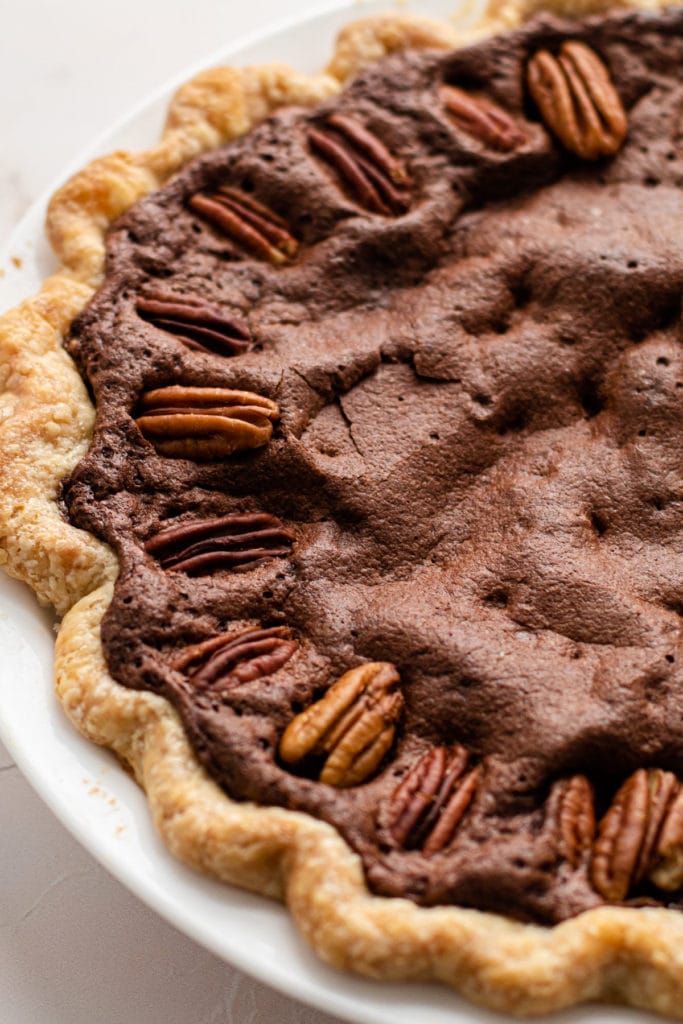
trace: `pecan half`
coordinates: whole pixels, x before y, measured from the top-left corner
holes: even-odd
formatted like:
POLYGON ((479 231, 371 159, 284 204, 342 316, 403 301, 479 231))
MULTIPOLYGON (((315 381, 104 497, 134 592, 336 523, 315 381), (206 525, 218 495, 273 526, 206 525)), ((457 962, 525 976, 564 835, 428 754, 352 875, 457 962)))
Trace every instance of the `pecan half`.
POLYGON ((417 761, 391 795, 386 816, 387 828, 396 845, 407 850, 420 849, 427 855, 441 851, 449 845, 473 798, 479 777, 479 767, 467 771, 468 753, 462 746, 456 745, 451 752, 445 747, 432 748, 417 761))
POLYGON ((235 633, 226 633, 190 647, 171 660, 171 666, 179 671, 186 671, 190 666, 194 666, 187 675, 193 687, 222 691, 234 686, 271 675, 284 665, 296 651, 299 643, 289 638, 285 626, 262 629, 252 627, 235 633))
POLYGON ((566 148, 583 158, 590 160, 615 154, 621 146, 627 133, 627 118, 621 101, 611 81, 608 70, 594 51, 579 41, 564 41, 557 58, 546 50, 540 50, 530 60, 527 67, 527 80, 530 92, 545 122, 566 148))
POLYGON ((659 833, 648 876, 658 888, 670 892, 679 890, 683 885, 683 788, 679 789, 669 806, 666 817, 659 833))
POLYGON ((399 674, 391 663, 370 662, 348 671, 333 684, 323 698, 308 707, 289 723, 280 741, 280 755, 287 764, 296 764, 311 756, 325 759, 319 778, 321 782, 338 787, 354 786, 364 781, 376 770, 393 741, 396 724, 403 706, 403 696, 397 692, 390 692, 399 681, 399 674))
POLYGON ((219 307, 194 296, 176 296, 157 293, 138 297, 136 309, 139 316, 156 327, 173 335, 191 349, 226 356, 234 356, 249 349, 250 334, 247 326, 238 318, 225 316, 219 307))
POLYGON ((527 141, 527 137, 513 118, 499 106, 485 97, 475 96, 455 86, 446 85, 441 88, 440 93, 443 102, 452 119, 460 129, 489 148, 504 152, 510 151, 523 145, 527 141))
POLYGON ((584 775, 577 775, 570 778, 561 780, 553 787, 546 809, 546 817, 554 834, 556 853, 575 869, 586 859, 591 850, 595 834, 594 796, 592 786, 584 775))
POLYGON ((389 216, 402 214, 409 208, 411 200, 410 179, 404 167, 377 138, 355 119, 341 113, 334 113, 327 118, 322 128, 313 127, 309 129, 308 138, 311 146, 339 175, 343 183, 356 201, 371 211, 389 216))
POLYGON ((286 222, 269 208, 235 189, 228 186, 222 186, 212 192, 195 194, 189 198, 189 206, 196 212, 236 243, 251 251, 257 256, 276 264, 283 264, 295 256, 299 245, 289 231, 286 222))
POLYGON ((151 442, 159 453, 166 456, 192 459, 200 461, 219 459, 237 452, 262 446, 268 442, 272 434, 273 421, 279 418, 279 407, 269 399, 253 393, 222 388, 173 386, 146 392, 142 397, 136 422, 144 437, 151 442))
POLYGON ((195 576, 207 574, 225 569, 243 569, 252 568, 266 559, 289 554, 294 536, 278 518, 267 513, 235 513, 224 517, 191 520, 163 529, 144 544, 145 550, 159 561, 162 568, 195 576))
POLYGON ((631 889, 647 874, 653 853, 656 848, 661 827, 678 786, 676 778, 672 773, 656 769, 640 769, 627 779, 615 796, 600 824, 599 834, 594 846, 591 873, 593 886, 608 901, 623 901, 631 889))

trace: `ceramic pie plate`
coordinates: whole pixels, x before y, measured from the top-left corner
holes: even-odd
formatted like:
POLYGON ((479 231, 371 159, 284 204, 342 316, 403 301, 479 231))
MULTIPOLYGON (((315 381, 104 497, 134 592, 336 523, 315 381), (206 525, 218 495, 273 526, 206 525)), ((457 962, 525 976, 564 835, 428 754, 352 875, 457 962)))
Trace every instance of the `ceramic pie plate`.
MULTIPOLYGON (((443 987, 420 985, 387 985, 340 973, 321 964, 299 936, 285 909, 272 901, 202 877, 175 861, 155 833, 144 794, 111 754, 82 738, 66 719, 53 694, 53 617, 38 606, 29 587, 0 575, 0 735, 20 769, 63 824, 88 851, 123 884, 176 927, 214 953, 267 984, 338 1017, 361 1024, 492 1024, 509 1018, 474 1007, 443 987)), ((42 232, 47 199, 60 183, 94 157, 119 148, 142 149, 159 137, 169 99, 179 84, 203 68, 223 63, 246 64, 280 60, 308 73, 324 64, 338 30, 353 18, 386 11, 388 2, 328 4, 305 17, 235 43, 180 73, 81 153, 23 219, 0 257, 0 311, 6 310, 35 291, 57 265, 42 232)), ((588 1005, 541 1019, 561 1024, 616 1024, 662 1022, 662 1018, 627 1009, 588 1005)), ((448 19, 464 26, 474 13, 471 3, 458 22, 452 1, 429 0, 407 7, 411 12, 448 19)))

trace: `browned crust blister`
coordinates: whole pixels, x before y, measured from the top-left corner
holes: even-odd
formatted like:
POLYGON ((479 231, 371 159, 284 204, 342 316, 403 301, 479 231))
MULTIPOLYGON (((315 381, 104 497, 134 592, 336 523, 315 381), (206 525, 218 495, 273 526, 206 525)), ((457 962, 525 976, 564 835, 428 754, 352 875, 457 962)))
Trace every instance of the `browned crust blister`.
MULTIPOLYGON (((142 154, 119 152, 93 162, 63 186, 49 204, 48 236, 63 265, 36 295, 0 319, 0 364, 2 371, 0 557, 8 573, 29 583, 43 603, 52 604, 63 617, 56 648, 56 691, 68 715, 86 737, 117 752, 146 791, 154 820, 170 851, 182 861, 213 876, 269 896, 286 900, 302 932, 321 957, 334 965, 380 979, 442 981, 481 1005, 522 1014, 537 1014, 589 999, 616 1001, 683 1016, 683 914, 661 909, 601 907, 552 928, 520 924, 501 916, 453 907, 424 909, 406 900, 369 895, 358 859, 333 828, 302 814, 231 801, 199 766, 175 711, 162 697, 120 687, 108 674, 100 639, 100 622, 110 603, 118 563, 110 548, 65 522, 58 507, 58 484, 86 452, 95 416, 83 383, 62 345, 72 320, 88 302, 103 275, 105 229, 129 205, 162 183, 194 155, 241 135, 282 104, 315 105, 333 94, 365 64, 406 46, 453 47, 460 39, 448 24, 394 14, 351 23, 341 34, 326 74, 308 78, 280 65, 241 69, 220 68, 202 73, 180 89, 172 102, 162 142, 142 154)), ((476 35, 518 23, 539 8, 538 0, 494 0, 476 35)), ((552 7, 564 14, 583 14, 609 6, 599 0, 555 0, 552 7)))

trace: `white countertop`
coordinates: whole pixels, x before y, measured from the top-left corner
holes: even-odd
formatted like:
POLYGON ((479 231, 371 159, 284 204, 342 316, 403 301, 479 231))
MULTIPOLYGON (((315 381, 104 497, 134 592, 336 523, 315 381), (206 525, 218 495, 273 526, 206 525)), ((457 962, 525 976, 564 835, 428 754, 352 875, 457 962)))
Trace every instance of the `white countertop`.
MULTIPOLYGON (((299 1005, 244 976, 186 938, 140 903, 71 838, 31 789, 0 744, 0 1021, 4 1024, 277 1024, 334 1024, 331 1017, 299 1005)), ((272 19, 308 10, 312 0, 240 0, 97 0, 26 0, 4 7, 0 43, 0 96, 5 111, 0 166, 0 247, 29 206, 96 135, 172 75, 236 36, 263 28, 272 19)))

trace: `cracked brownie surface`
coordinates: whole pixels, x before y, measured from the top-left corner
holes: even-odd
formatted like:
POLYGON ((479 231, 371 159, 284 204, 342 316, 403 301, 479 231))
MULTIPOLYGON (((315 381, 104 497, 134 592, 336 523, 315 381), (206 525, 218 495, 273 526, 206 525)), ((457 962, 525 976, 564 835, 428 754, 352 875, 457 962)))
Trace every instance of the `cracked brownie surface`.
POLYGON ((556 922, 607 900, 645 899, 676 906, 676 887, 663 891, 646 862, 683 773, 680 634, 683 611, 680 302, 683 261, 681 238, 683 14, 617 14, 576 24, 545 17, 518 31, 448 55, 417 52, 389 57, 362 74, 344 94, 314 112, 286 109, 228 147, 202 157, 123 216, 109 233, 107 280, 73 328, 70 346, 97 403, 97 426, 89 453, 63 487, 70 519, 113 545, 122 568, 102 632, 110 671, 123 684, 162 693, 177 707, 201 761, 232 797, 301 810, 334 824, 361 857, 372 889, 429 904, 457 903, 544 922, 556 922), (628 137, 615 156, 588 163, 567 151, 545 124, 525 85, 527 63, 540 49, 554 52, 568 38, 585 42, 604 60, 628 116, 628 137), (290 757, 282 735, 309 707, 329 706, 331 731, 367 699, 361 722, 377 707, 382 726, 368 726, 371 769, 359 778, 328 772, 340 739, 314 743, 290 757), (510 146, 458 115, 444 85, 497 105, 510 146), (332 683, 345 675, 350 696, 330 699, 332 683), (594 815, 610 821, 595 841, 594 815), (616 861, 622 875, 627 885, 611 886, 616 861), (359 679, 366 662, 386 667, 359 679))

